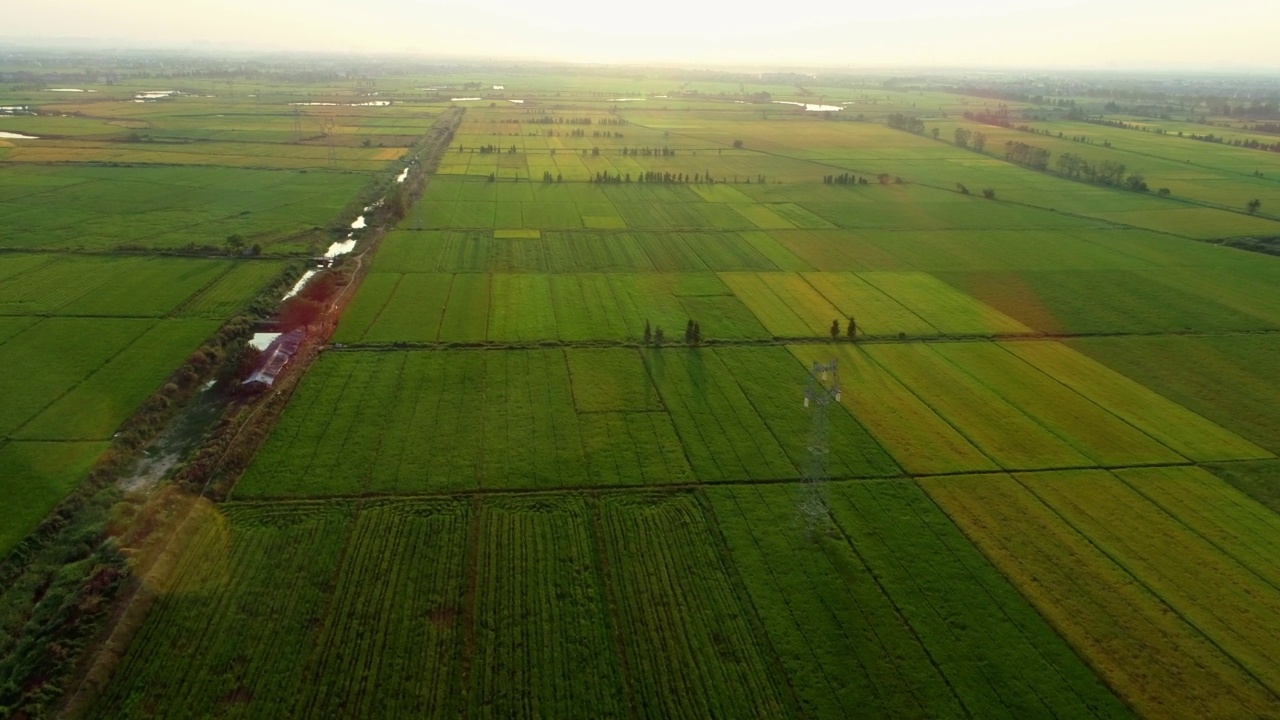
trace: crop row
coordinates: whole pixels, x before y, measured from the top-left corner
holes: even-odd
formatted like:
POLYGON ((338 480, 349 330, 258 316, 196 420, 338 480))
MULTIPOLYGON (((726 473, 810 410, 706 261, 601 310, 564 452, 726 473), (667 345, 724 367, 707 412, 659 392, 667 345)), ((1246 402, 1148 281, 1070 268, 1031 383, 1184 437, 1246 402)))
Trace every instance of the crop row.
POLYGON ((696 499, 687 495, 633 497, 607 494, 599 498, 539 495, 489 499, 475 506, 459 500, 400 503, 280 503, 196 509, 195 528, 170 585, 159 589, 156 603, 93 711, 96 718, 203 714, 211 707, 231 716, 458 717, 705 717, 710 714, 775 716, 790 709, 787 684, 779 670, 696 499))
POLYGON ((211 507, 195 507, 192 521, 199 523, 169 584, 154 589, 157 599, 95 710, 95 717, 110 718, 162 715, 201 715, 218 706, 243 715, 250 706, 256 716, 290 716, 296 696, 305 688, 304 663, 315 644, 314 629, 328 595, 334 568, 338 566, 351 516, 350 505, 300 505, 239 508, 226 515, 211 507))
MULTIPOLYGON (((466 503, 446 501, 361 507, 347 537, 340 564, 326 568, 336 576, 324 604, 301 613, 313 621, 313 641, 292 717, 443 717, 457 712, 464 638, 458 621, 466 602, 464 581, 470 511, 466 503)), ((248 555, 245 563, 258 561, 257 555, 248 555)))

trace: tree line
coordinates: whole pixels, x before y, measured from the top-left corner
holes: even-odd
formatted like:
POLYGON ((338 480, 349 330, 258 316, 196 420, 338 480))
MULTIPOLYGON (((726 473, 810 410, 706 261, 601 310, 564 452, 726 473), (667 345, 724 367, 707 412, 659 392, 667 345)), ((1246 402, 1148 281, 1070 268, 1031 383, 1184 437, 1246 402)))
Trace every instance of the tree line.
POLYGON ((890 114, 886 120, 887 125, 892 128, 902 130, 916 134, 924 134, 925 130, 925 125, 923 121, 918 118, 900 113, 896 112, 890 114))

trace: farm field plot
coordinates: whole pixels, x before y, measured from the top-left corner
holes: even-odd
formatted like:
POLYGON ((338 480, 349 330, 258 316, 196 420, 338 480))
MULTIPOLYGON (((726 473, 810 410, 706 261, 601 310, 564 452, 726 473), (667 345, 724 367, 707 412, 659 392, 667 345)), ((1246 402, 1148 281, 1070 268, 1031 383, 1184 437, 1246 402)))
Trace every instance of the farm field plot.
POLYGON ((794 508, 805 489, 792 485, 708 489, 722 533, 749 593, 808 714, 813 717, 850 717, 870 705, 883 717, 938 717, 965 714, 986 717, 1022 717, 1045 714, 1082 717, 1126 717, 1128 711, 913 483, 885 482, 828 485, 826 495, 833 517, 818 526, 816 540, 809 540, 794 508))
POLYGON ((703 501, 689 493, 639 494, 609 492, 598 496, 538 494, 487 498, 474 504, 458 498, 416 501, 241 503, 197 510, 196 526, 177 570, 95 708, 92 717, 130 717, 187 712, 218 703, 249 715, 341 712, 358 716, 507 717, 549 712, 566 717, 702 717, 714 713, 799 717, 799 703, 748 598, 703 501), (283 578, 291 582, 291 593, 269 592, 283 578), (182 637, 180 652, 166 649, 182 637))
POLYGON ((759 641, 760 627, 749 600, 743 597, 699 502, 689 494, 636 496, 607 494, 600 499, 600 526, 608 564, 607 579, 614 595, 619 628, 635 693, 641 698, 642 714, 658 717, 788 717, 800 714, 769 643, 759 641))
POLYGON ((937 273, 937 277, 1041 332, 1056 334, 1101 333, 1164 333, 1206 331, 1243 331, 1277 329, 1277 321, 1269 311, 1249 312, 1238 302, 1228 299, 1236 308, 1217 301, 1178 282, 1183 273, 1180 269, 1164 277, 1165 270, 1147 270, 1142 272, 1121 271, 1022 272, 1018 273, 937 273))
POLYGON ((1235 432, 1272 452, 1280 452, 1280 411, 1274 399, 1280 394, 1280 337, 1267 334, 1208 337, 1091 338, 1070 340, 1068 345, 1079 352, 1131 378, 1140 378, 1143 385, 1186 408, 1235 432))
POLYGON ((371 273, 345 316, 335 340, 346 343, 457 342, 527 343, 542 340, 584 341, 605 340, 640 342, 646 321, 675 339, 690 319, 698 319, 707 339, 765 338, 767 333, 748 310, 715 275, 703 274, 420 274, 371 273))
POLYGON ((1186 459, 1059 382, 1052 376, 1039 371, 1003 349, 997 343, 938 343, 931 347, 936 354, 1017 407, 1045 428, 1100 466, 1115 466, 1187 462, 1186 459))
POLYGON ((861 336, 893 336, 901 334, 911 337, 935 335, 939 331, 917 314, 854 273, 819 272, 803 274, 804 280, 841 312, 846 322, 852 317, 861 336))
POLYGON ((776 337, 803 337, 822 336, 827 332, 833 319, 840 319, 843 314, 798 274, 760 273, 721 273, 720 278, 751 310, 766 328, 776 337))
POLYGON ((1273 457, 1271 453, 1156 393, 1140 384, 1063 344, 1052 342, 1019 342, 1003 344, 1005 349, 1054 377, 1064 384, 1183 456, 1197 462, 1250 459, 1273 457))
POLYGON ((305 679, 305 662, 317 644, 310 617, 323 617, 324 603, 352 521, 353 508, 346 503, 283 505, 204 510, 170 587, 159 600, 123 660, 115 680, 96 707, 96 717, 144 716, 152 708, 165 707, 178 714, 197 713, 229 697, 252 703, 254 713, 289 715, 305 679), (278 592, 283 582, 291 591, 278 592))
POLYGON ((867 346, 865 351, 868 356, 913 392, 959 432, 1005 469, 1032 469, 1093 466, 1094 462, 999 394, 963 372, 925 344, 888 344, 867 346))
POLYGON ((375 271, 406 273, 417 272, 573 273, 585 272, 636 273, 758 269, 775 270, 774 259, 787 252, 766 236, 750 233, 720 232, 624 232, 594 231, 566 232, 534 230, 457 231, 396 231, 388 237, 374 262, 375 271))
MULTIPOLYGON (((1028 478, 1018 478, 1023 485, 1187 621, 1273 693, 1280 693, 1280 664, 1274 660, 1280 649, 1280 588, 1277 584, 1274 552, 1257 553, 1251 545, 1274 549, 1280 541, 1280 526, 1273 521, 1264 524, 1236 525, 1241 519, 1220 506, 1193 503, 1187 491, 1180 496, 1193 504, 1180 507, 1161 494, 1177 484, 1169 469, 1131 471, 1121 476, 1125 483, 1106 473, 1028 478), (1143 493, 1154 494, 1153 502, 1143 502, 1143 493), (1208 514, 1207 521, 1196 512, 1208 514)), ((1236 494, 1206 474, 1193 478, 1203 491, 1218 490, 1236 494)), ((1266 517, 1261 507, 1257 516, 1266 517)))
MULTIPOLYGON (((1060 122, 1034 123, 1038 128, 1073 135, 1082 135, 1093 139, 1090 143, 1074 142, 1070 139, 1021 132, 1015 129, 969 123, 962 123, 988 135, 988 155, 1003 157, 1005 142, 1022 142, 1050 151, 1055 159, 1067 153, 1079 156, 1091 163, 1116 162, 1141 173, 1152 188, 1168 187, 1175 197, 1234 209, 1242 202, 1240 198, 1245 195, 1278 199, 1275 184, 1250 175, 1260 168, 1274 171, 1280 168, 1274 155, 1241 148, 1223 147, 1170 136, 1164 136, 1090 124, 1060 122)), ((939 126, 947 137, 952 136, 957 123, 939 122, 939 126)), ((1166 202, 1172 209, 1180 206, 1166 202)), ((1150 214, 1153 218, 1163 212, 1150 214)))
MULTIPOLYGON (((218 281, 240 263, 223 260, 95 256, 58 256, 41 257, 41 262, 0 279, 0 313, 8 315, 71 315, 161 317, 176 309, 188 299, 218 281)), ((0 268, 14 260, 22 267, 31 256, 0 256, 0 268)), ((240 287, 240 301, 251 296, 258 288, 240 287)), ((227 296, 227 288, 210 289, 220 295, 227 296)))
POLYGON ((257 261, 237 263, 227 272, 201 291, 189 298, 173 311, 173 315, 179 317, 219 319, 228 318, 243 310, 248 301, 281 272, 282 268, 278 262, 257 261))
MULTIPOLYGON (((1151 717, 1262 716, 1275 713, 1278 697, 1187 619, 1172 611, 1163 598, 1082 533, 1029 490, 1051 485, 1064 489, 1076 482, 1119 483, 1098 471, 1029 476, 1021 481, 1009 476, 962 476, 921 480, 923 487, 948 515, 1125 702, 1142 715, 1151 717)), ((1204 598, 1213 597, 1218 578, 1197 585, 1204 598)), ((1142 533, 1142 528, 1126 518, 1111 528, 1142 533)), ((1180 550, 1167 553, 1170 561, 1181 557, 1180 550)))
POLYGON ((123 419, 155 390, 181 361, 218 329, 219 322, 204 320, 165 320, 156 323, 124 349, 88 374, 84 379, 33 418, 18 434, 20 438, 47 440, 104 440, 109 438, 123 419))
POLYGON ((878 272, 861 274, 860 278, 896 300, 909 310, 945 334, 962 335, 1005 335, 1028 334, 1033 331, 1009 316, 949 287, 927 273, 910 272, 896 273, 878 272))
POLYGON ((595 527, 596 503, 577 495, 492 498, 481 505, 476 587, 470 714, 477 717, 507 718, 542 713, 559 717, 619 718, 628 716, 630 703, 610 607, 617 599, 610 597, 600 566, 599 543, 595 527))
POLYGON ((227 236, 237 234, 269 251, 295 251, 306 247, 293 244, 289 238, 329 222, 367 180, 358 174, 205 168, 141 167, 113 168, 37 165, 7 168, 0 173, 0 192, 10 193, 12 201, 0 208, 0 220, 8 229, 0 246, 11 248, 68 248, 113 249, 119 248, 172 249, 189 245, 221 247, 227 236), (49 206, 59 207, 58 213, 47 212, 49 206))
MULTIPOLYGON (((710 351, 646 351, 646 363, 670 413, 697 479, 705 481, 798 478, 809 457, 807 439, 810 425, 801 400, 808 372, 781 348, 725 349, 710 351)), ((830 415, 832 446, 827 465, 833 477, 864 477, 896 474, 896 468, 876 442, 849 415, 833 411, 830 415)))
MULTIPOLYGON (((157 323, 153 320, 125 319, 48 318, 30 327, 0 346, 0 364, 11 370, 0 377, 0 391, 7 400, 0 409, 0 436, 10 436, 53 401, 72 389, 131 345, 157 323)), ((194 348, 182 348, 182 357, 194 348)))
MULTIPOLYGON (((562 350, 382 352, 347 352, 325 355, 306 379, 295 400, 237 490, 237 497, 425 492, 479 487, 544 487, 683 482, 698 480, 796 478, 807 457, 807 418, 799 401, 806 372, 783 349, 645 351, 642 364, 630 361, 594 367, 593 375, 570 381, 572 363, 562 350), (613 398, 619 385, 646 388, 646 370, 663 403, 637 413, 633 403, 613 398)), ((832 474, 843 478, 897 474, 893 462, 851 417, 842 413, 833 418, 832 474)))
MULTIPOLYGON (((629 482, 660 483, 692 480, 670 420, 664 413, 645 413, 645 418, 631 418, 620 412, 578 413, 574 402, 592 402, 593 392, 609 393, 608 387, 572 386, 565 353, 559 349, 522 351, 352 352, 325 354, 308 375, 290 407, 236 491, 237 497, 425 492, 482 487, 567 487, 629 482), (635 445, 606 441, 619 424, 639 434, 635 445)), ((638 365, 620 371, 642 372, 638 365)))

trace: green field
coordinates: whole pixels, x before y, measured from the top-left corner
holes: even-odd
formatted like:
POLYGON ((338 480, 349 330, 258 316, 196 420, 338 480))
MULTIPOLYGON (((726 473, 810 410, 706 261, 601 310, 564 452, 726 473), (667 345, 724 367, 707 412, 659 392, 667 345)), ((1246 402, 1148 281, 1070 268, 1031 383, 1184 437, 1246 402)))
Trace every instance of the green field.
MULTIPOLYGON (((1280 154, 1188 138, 1208 100, 1180 96, 1191 107, 1123 115, 1169 133, 1099 124, 1136 94, 1083 95, 917 78, 811 77, 482 67, 356 78, 252 81, 256 103, 202 77, 173 102, 134 105, 123 87, 99 86, 101 97, 49 98, 42 89, 0 91, 0 99, 82 112, 13 117, 13 127, 50 138, 0 148, 0 217, 14 227, 0 261, 0 390, 0 482, 21 500, 0 549, 15 545, 85 473, 122 421, 196 347, 281 270, 284 255, 313 254, 349 224, 360 188, 399 161, 447 106, 467 109, 421 199, 360 260, 343 314, 226 495, 200 499, 152 580, 149 609, 110 641, 114 659, 82 694, 91 717, 1124 718, 1280 718, 1280 259, 1211 242, 1239 236, 1280 237, 1280 154), (1006 141, 1125 166, 1151 187, 1132 190, 1018 162, 1006 141), (231 233, 261 245, 261 258, 213 253, 231 233), (985 150, 954 143, 956 128, 986 133, 985 150), (815 101, 845 108, 823 114, 767 101, 815 101), (921 133, 888 126, 892 112, 921 119, 921 133), (970 118, 998 106, 1010 127, 970 118)), ((1219 117, 1233 137, 1269 137, 1219 117)), ((1093 87, 1081 77, 1054 88, 1093 87)))

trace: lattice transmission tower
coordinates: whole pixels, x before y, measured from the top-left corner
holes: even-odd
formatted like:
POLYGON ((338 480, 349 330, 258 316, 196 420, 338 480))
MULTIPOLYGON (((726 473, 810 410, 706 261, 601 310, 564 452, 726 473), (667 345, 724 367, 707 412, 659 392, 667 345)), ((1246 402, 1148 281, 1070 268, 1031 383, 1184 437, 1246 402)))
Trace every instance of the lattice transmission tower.
POLYGON ((337 163, 334 144, 335 124, 332 117, 325 117, 323 124, 323 131, 327 141, 327 152, 328 164, 331 168, 336 167, 337 163))
POLYGON ((811 413, 811 426, 809 440, 809 456, 803 472, 804 486, 798 508, 799 515, 806 528, 806 533, 811 535, 814 529, 829 513, 823 494, 824 482, 829 479, 827 463, 829 453, 827 405, 840 402, 841 396, 838 362, 835 358, 826 364, 812 362, 804 395, 804 405, 811 413))

